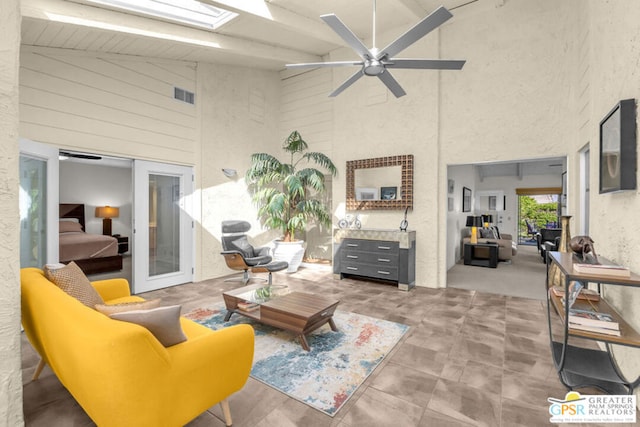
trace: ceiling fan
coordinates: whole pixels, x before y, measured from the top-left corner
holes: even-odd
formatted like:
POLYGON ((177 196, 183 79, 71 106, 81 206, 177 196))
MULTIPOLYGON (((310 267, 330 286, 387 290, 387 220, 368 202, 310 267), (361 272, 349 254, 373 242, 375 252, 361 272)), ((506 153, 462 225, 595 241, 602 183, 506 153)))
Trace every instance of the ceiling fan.
POLYGON ((373 47, 369 50, 354 33, 334 14, 327 14, 319 17, 329 26, 360 56, 361 61, 344 61, 309 63, 293 64, 287 64, 286 68, 303 68, 349 66, 362 66, 359 70, 332 92, 329 96, 335 97, 358 80, 364 75, 378 77, 397 98, 407 94, 387 69, 391 68, 402 69, 418 69, 459 70, 465 65, 465 60, 415 59, 406 59, 392 58, 397 54, 411 45, 442 24, 453 16, 445 7, 441 6, 410 29, 382 50, 378 50, 375 46, 376 1, 373 0, 373 47))

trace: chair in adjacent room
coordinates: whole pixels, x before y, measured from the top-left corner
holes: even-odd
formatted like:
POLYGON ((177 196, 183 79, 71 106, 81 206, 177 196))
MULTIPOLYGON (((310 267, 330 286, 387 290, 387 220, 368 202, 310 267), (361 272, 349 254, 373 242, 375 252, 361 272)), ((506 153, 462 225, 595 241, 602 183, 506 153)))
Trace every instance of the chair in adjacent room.
POLYGON ((538 234, 538 230, 535 224, 530 223, 529 220, 525 219, 525 221, 527 228, 527 234, 530 238, 531 241, 536 241, 536 235, 538 234))
POLYGON ((253 277, 249 273, 268 273, 268 284, 272 285, 272 273, 283 270, 288 268, 288 263, 284 261, 273 261, 268 247, 262 247, 254 248, 249 242, 246 233, 250 230, 251 226, 249 222, 238 220, 222 221, 222 233, 221 242, 223 250, 221 253, 224 257, 228 267, 234 270, 243 271, 242 281, 245 286, 253 277))

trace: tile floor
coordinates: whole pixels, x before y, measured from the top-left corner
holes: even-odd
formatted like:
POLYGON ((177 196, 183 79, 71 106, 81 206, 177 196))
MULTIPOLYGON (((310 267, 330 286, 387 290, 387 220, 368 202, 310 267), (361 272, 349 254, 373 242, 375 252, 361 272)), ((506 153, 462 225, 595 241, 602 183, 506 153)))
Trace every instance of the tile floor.
MULTIPOLYGON (((330 294, 342 301, 337 308, 411 325, 410 331, 333 419, 251 378, 243 389, 229 399, 235 427, 290 426, 318 427, 377 426, 537 426, 549 424, 547 397, 563 398, 566 391, 560 383, 551 361, 545 306, 542 301, 484 293, 463 289, 433 289, 418 287, 409 292, 399 291, 395 286, 356 280, 335 280, 329 271, 302 269, 294 275, 279 273, 274 278, 275 283, 286 284, 293 290, 330 294)), ((38 381, 30 381, 38 359, 27 340, 23 339, 24 412, 27 427, 92 426, 92 422, 47 367, 38 381)), ((225 282, 222 278, 199 283, 182 285, 146 294, 146 298, 161 297, 166 304, 181 303, 183 313, 212 302, 222 302, 222 291, 239 286, 239 282, 225 282)), ((188 427, 223 426, 221 410, 218 404, 189 423, 188 427)))

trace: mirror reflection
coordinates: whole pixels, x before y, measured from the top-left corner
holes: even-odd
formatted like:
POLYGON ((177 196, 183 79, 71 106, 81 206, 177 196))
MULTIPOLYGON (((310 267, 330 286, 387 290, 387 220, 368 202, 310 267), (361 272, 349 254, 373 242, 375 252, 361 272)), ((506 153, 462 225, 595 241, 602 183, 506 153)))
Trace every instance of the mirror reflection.
POLYGON ((401 195, 398 190, 402 187, 402 166, 391 166, 385 167, 365 169, 359 169, 355 171, 356 200, 396 200, 401 199, 401 195))
POLYGON ((477 209, 480 211, 504 211, 504 191, 477 191, 476 196, 477 209))
POLYGON ((397 209, 412 208, 413 196, 413 155, 404 155, 351 161, 347 161, 347 209, 352 210, 397 209))

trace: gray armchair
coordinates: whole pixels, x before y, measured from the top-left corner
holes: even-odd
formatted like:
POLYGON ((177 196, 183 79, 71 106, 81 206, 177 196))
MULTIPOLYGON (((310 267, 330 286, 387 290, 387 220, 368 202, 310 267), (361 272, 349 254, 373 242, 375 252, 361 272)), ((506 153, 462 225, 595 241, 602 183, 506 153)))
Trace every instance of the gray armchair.
POLYGON ((546 251, 558 251, 562 230, 561 228, 542 228, 536 236, 538 249, 542 258, 545 263, 546 261, 546 251))
POLYGON ((268 247, 263 247, 255 248, 249 243, 246 233, 250 230, 251 226, 248 221, 231 220, 222 222, 222 232, 221 243, 223 251, 221 253, 224 257, 227 265, 230 269, 243 271, 242 283, 246 285, 251 278, 249 272, 257 273, 262 272, 268 273, 268 278, 269 286, 272 282, 272 272, 283 270, 288 268, 288 263, 283 261, 273 261, 268 247))

